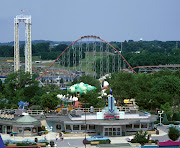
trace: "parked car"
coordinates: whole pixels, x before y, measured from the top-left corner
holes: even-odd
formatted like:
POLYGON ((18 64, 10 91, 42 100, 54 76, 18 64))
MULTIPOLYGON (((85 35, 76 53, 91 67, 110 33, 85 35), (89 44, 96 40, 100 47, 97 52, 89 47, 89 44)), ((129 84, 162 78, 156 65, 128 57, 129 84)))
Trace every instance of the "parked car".
POLYGON ((176 126, 173 124, 169 124, 167 127, 167 128, 174 127, 176 126))
POLYGON ((180 131, 180 125, 176 127, 178 128, 177 129, 180 131))
POLYGON ((180 121, 174 121, 174 123, 179 124, 180 124, 180 121))
POLYGON ((131 142, 132 139, 134 139, 134 136, 129 136, 129 137, 125 139, 129 142, 131 142))
POLYGON ((90 138, 86 138, 86 139, 88 142, 95 141, 106 141, 106 144, 109 144, 110 142, 110 141, 109 137, 104 137, 100 135, 95 135, 90 138))
POLYGON ((162 123, 158 123, 158 124, 155 125, 157 126, 163 126, 163 124, 162 123))

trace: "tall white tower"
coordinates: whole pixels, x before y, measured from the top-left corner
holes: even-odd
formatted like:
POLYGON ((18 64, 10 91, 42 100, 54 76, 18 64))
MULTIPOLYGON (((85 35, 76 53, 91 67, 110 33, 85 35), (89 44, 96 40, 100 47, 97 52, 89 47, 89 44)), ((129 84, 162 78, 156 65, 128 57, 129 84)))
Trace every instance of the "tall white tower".
POLYGON ((31 75, 32 73, 32 55, 31 38, 31 16, 27 15, 23 15, 23 14, 21 15, 17 15, 15 19, 14 17, 14 71, 18 71, 20 67, 20 58, 19 54, 20 56, 19 49, 19 23, 25 23, 25 72, 30 72, 31 75))

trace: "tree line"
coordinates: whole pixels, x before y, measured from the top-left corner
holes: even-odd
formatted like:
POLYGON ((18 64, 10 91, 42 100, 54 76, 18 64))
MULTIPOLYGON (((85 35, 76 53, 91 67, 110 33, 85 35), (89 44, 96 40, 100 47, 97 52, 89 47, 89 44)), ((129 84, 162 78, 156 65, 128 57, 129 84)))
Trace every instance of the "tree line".
POLYGON ((122 72, 112 74, 111 79, 108 79, 108 80, 110 84, 110 88, 112 88, 113 92, 114 95, 117 96, 116 99, 121 100, 128 98, 135 98, 136 103, 141 109, 152 110, 161 110, 159 109, 168 110, 172 110, 170 111, 176 110, 180 111, 180 71, 173 71, 175 72, 167 71, 160 71, 153 73, 149 74, 141 73, 134 74, 122 72), (168 103, 170 107, 168 108, 166 103, 168 103))

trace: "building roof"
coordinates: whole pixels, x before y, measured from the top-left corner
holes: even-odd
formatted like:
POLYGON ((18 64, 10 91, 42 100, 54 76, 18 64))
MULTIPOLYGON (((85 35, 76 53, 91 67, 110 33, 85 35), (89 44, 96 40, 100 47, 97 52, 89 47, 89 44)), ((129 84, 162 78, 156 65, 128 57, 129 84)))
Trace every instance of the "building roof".
POLYGON ((159 142, 159 146, 161 147, 162 145, 162 147, 169 146, 180 146, 180 142, 178 141, 173 141, 169 140, 164 142, 159 142))
MULTIPOLYGON (((92 125, 90 124, 97 125, 124 125, 129 124, 144 123, 148 123, 156 121, 157 116, 156 115, 152 115, 149 118, 145 119, 128 119, 112 120, 97 119, 95 120, 86 120, 86 124, 92 125)), ((46 120, 49 121, 58 122, 66 124, 77 125, 84 124, 85 122, 85 120, 72 120, 67 116, 55 116, 51 117, 47 117, 46 120)))
POLYGON ((16 120, 16 123, 27 124, 31 124, 35 122, 38 122, 38 120, 34 118, 29 115, 26 115, 16 120))

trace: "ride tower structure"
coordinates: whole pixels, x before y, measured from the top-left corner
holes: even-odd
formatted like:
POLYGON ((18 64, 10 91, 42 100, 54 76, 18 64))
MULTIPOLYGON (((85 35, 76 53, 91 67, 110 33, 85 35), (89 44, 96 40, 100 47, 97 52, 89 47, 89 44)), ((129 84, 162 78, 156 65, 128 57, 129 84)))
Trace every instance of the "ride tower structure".
POLYGON ((24 49, 25 55, 25 72, 30 72, 28 73, 32 74, 32 51, 31 34, 31 17, 30 15, 26 15, 20 14, 22 15, 17 15, 14 19, 14 71, 18 71, 20 68, 20 60, 19 43, 19 24, 21 23, 25 23, 25 51, 24 49))

